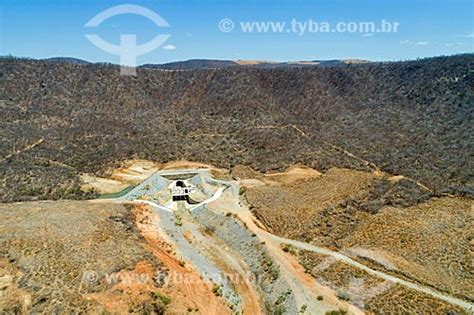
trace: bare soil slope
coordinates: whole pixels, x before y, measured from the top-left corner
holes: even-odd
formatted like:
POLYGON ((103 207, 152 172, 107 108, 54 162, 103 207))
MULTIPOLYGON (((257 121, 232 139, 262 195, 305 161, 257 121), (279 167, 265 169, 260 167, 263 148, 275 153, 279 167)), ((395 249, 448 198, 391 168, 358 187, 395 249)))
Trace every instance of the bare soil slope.
POLYGON ((473 300, 474 275, 472 251, 473 247, 474 213, 473 202, 470 198, 454 197, 431 197, 419 187, 418 194, 412 195, 414 184, 401 179, 397 180, 380 174, 337 169, 332 169, 318 177, 289 184, 275 185, 267 181, 268 175, 247 170, 239 171, 245 185, 251 176, 262 184, 245 186, 245 196, 254 213, 268 229, 281 236, 297 239, 342 251, 355 258, 376 268, 428 285, 465 299, 473 300))
POLYGON ((57 202, 37 202, 6 204, 0 205, 0 313, 90 313, 139 314, 186 313, 189 309, 198 314, 227 314, 228 306, 212 293, 212 287, 203 286, 201 281, 196 281, 194 286, 183 283, 172 283, 167 287, 164 280, 172 271, 193 275, 192 271, 179 265, 179 261, 172 255, 172 251, 166 252, 168 246, 154 234, 146 229, 148 215, 139 209, 132 212, 130 207, 116 204, 61 201, 57 202))

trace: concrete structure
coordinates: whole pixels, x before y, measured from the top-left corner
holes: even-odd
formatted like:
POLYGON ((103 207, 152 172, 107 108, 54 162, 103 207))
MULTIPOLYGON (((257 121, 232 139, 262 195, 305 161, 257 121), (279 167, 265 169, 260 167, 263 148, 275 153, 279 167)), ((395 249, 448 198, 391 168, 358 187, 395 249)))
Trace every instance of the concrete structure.
POLYGON ((172 189, 172 201, 178 201, 183 200, 188 202, 189 203, 190 202, 189 198, 189 194, 191 194, 195 192, 195 188, 189 183, 185 180, 178 180, 174 182, 174 186, 172 189))
POLYGON ((125 195, 118 199, 136 202, 145 203, 166 211, 172 212, 178 209, 178 202, 181 202, 180 206, 183 206, 190 211, 206 206, 209 203, 219 198, 225 189, 231 188, 232 192, 238 192, 238 187, 236 183, 217 180, 211 177, 207 169, 197 169, 193 170, 165 170, 156 172, 125 195))

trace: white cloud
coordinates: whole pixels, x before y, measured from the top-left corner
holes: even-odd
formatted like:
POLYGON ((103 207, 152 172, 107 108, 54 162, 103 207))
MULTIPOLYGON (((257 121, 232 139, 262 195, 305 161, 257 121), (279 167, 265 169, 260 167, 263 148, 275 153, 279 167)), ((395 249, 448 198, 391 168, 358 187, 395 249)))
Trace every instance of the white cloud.
POLYGON ((470 38, 474 38, 474 31, 473 33, 465 35, 462 37, 470 38))
POLYGON ((400 40, 400 45, 420 45, 420 46, 424 45, 428 45, 431 43, 427 41, 420 41, 414 42, 410 40, 402 40, 401 42, 400 40))
POLYGON ((365 37, 370 37, 374 35, 371 33, 366 33, 362 35, 365 37))
POLYGON ((163 47, 163 49, 168 50, 174 50, 177 48, 173 45, 170 44, 166 45, 163 47))

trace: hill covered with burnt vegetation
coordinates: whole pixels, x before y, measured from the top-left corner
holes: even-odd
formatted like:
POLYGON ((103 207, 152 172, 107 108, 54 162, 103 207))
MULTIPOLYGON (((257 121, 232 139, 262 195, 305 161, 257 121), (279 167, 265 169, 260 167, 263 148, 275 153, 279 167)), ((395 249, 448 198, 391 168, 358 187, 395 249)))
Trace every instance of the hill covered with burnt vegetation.
POLYGON ((82 172, 102 173, 109 167, 129 158, 142 158, 164 162, 179 159, 203 162, 225 167, 242 164, 264 171, 280 169, 298 162, 323 171, 334 166, 362 170, 380 169, 395 175, 405 175, 428 187, 434 194, 447 193, 473 196, 474 79, 474 54, 402 62, 353 65, 344 67, 263 69, 247 68, 206 69, 187 71, 164 71, 157 69, 140 68, 136 77, 120 76, 118 66, 94 64, 74 64, 6 58, 0 59, 0 155, 1 201, 53 198, 80 198, 78 175, 82 172))

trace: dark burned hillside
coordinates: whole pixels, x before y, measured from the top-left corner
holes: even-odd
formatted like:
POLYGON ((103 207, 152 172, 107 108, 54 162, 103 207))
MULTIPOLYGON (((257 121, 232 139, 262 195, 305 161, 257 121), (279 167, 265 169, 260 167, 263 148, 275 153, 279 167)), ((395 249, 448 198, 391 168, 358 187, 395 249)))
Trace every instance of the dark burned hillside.
POLYGON ((228 167, 240 163, 264 171, 283 168, 291 163, 302 163, 321 170, 334 166, 356 169, 380 168, 391 173, 409 176, 438 192, 473 195, 472 177, 473 131, 473 78, 474 58, 472 54, 407 62, 327 68, 277 69, 254 69, 234 68, 215 70, 169 71, 139 68, 137 77, 123 77, 116 66, 96 65, 79 65, 5 58, 0 60, 0 111, 1 115, 0 174, 3 183, 0 192, 2 201, 22 200, 34 198, 69 197, 78 195, 77 175, 81 172, 100 172, 122 160, 135 157, 161 161, 185 159, 228 167), (360 158, 351 157, 347 151, 360 158))

